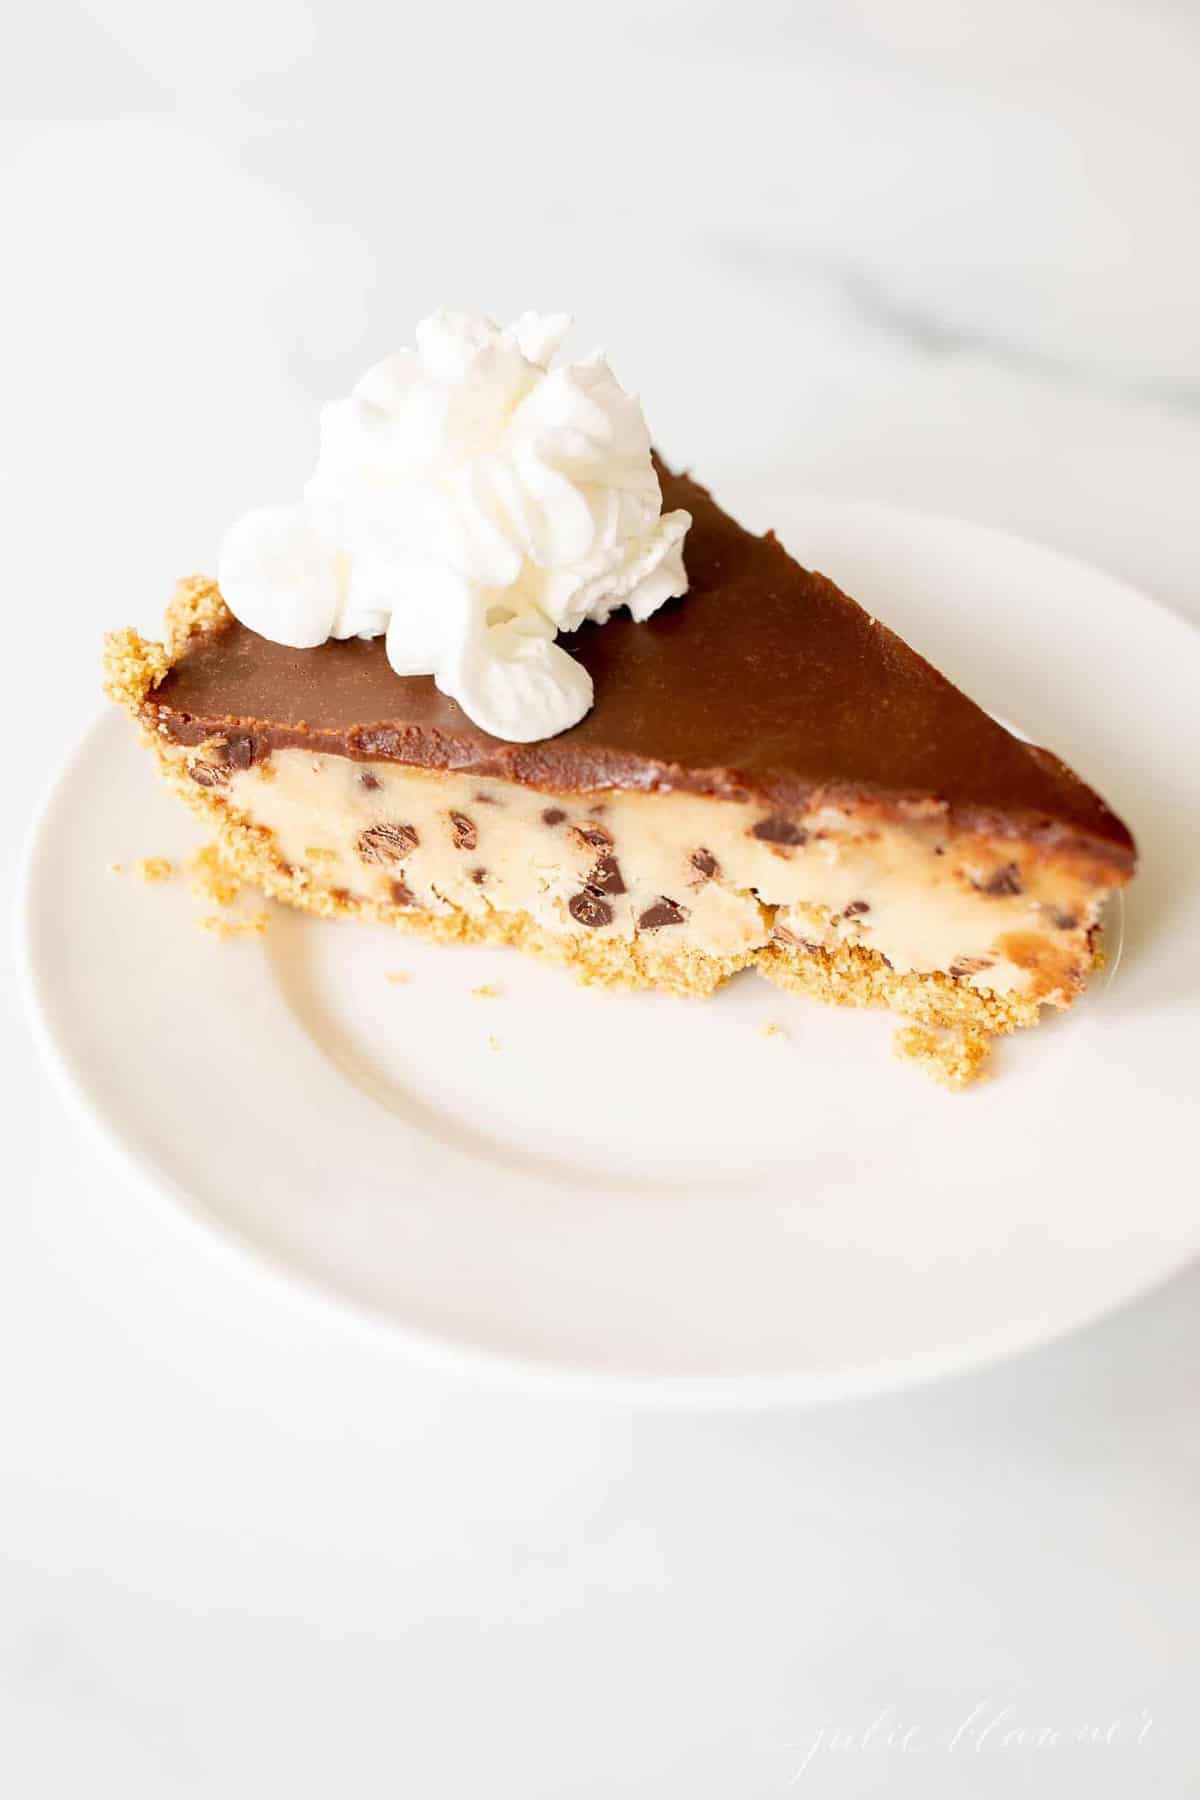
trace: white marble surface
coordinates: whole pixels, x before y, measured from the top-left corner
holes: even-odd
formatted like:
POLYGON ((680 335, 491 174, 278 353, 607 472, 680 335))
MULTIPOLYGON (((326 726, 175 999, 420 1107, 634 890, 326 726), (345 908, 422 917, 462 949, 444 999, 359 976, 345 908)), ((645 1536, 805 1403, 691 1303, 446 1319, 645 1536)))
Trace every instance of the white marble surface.
MULTIPOLYGON (((453 9, 263 3, 185 9, 114 0, 8 9, 1 24, 5 590, 17 641, 4 694, 3 842, 23 829, 28 777, 47 781, 95 692, 97 631, 129 617, 150 625, 176 572, 211 563, 220 527, 248 503, 294 492, 313 452, 315 407, 433 304, 570 306, 641 392, 662 445, 733 495, 806 485, 997 522, 1093 559, 1200 621, 1194 499, 1200 448, 1200 260, 1195 241, 1197 14, 1168 0, 720 4, 453 9), (50 633, 60 659, 50 723, 21 669, 50 633)), ((412 1368, 181 1224, 68 1120, 31 1056, 6 967, 0 1028, 6 1175, 0 1230, 0 1787, 26 1800, 96 1791, 163 1800, 205 1795, 516 1797, 855 1795, 1187 1795, 1199 1760, 1192 1689, 1200 1570, 1195 1419, 1200 1274, 1060 1346, 972 1379, 820 1414, 729 1419, 630 1417, 478 1389, 412 1368), (1114 1741, 1037 1747, 1001 1741, 1003 1729, 1088 1725, 1114 1741)))

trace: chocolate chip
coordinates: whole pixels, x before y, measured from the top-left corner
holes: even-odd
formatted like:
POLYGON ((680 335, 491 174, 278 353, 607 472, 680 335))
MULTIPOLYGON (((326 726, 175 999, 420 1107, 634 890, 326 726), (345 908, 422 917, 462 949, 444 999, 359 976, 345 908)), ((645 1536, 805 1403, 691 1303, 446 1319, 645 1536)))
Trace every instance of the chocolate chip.
POLYGON ((206 789, 227 786, 228 774, 224 768, 213 763, 198 760, 190 765, 188 772, 193 780, 206 789))
POLYGON ((1056 910, 1053 915, 1053 928, 1060 930, 1071 930, 1077 928, 1078 922, 1076 915, 1060 910, 1056 910))
POLYGON ((253 737, 248 733, 228 733, 220 744, 221 759, 227 766, 241 770, 249 769, 255 760, 253 737))
POLYGON ((691 865, 703 879, 717 879, 721 873, 717 860, 710 851, 705 848, 698 848, 691 853, 690 860, 691 865))
POLYGON ((393 903, 401 907, 411 907, 417 904, 411 891, 403 881, 393 880, 390 884, 390 896, 393 903))
POLYGON ((804 937, 783 926, 775 926, 772 931, 772 939, 792 947, 803 949, 810 952, 820 951, 823 947, 819 942, 804 937))
POLYGON ((478 802, 483 804, 496 805, 502 804, 494 794, 483 790, 477 790, 473 797, 478 802))
POLYGON ((686 911, 670 898, 660 897, 655 903, 641 914, 637 921, 639 930, 652 931, 666 926, 682 923, 687 917, 686 911))
POLYGON ((568 909, 572 917, 579 923, 588 927, 596 928, 612 923, 613 910, 606 900, 586 890, 571 897, 568 903, 568 909))
POLYGON ((571 837, 579 845, 599 852, 585 880, 585 887, 594 894, 622 895, 626 890, 618 861, 610 849, 613 842, 611 833, 601 825, 589 824, 572 826, 571 837))
POLYGON ((452 811, 449 816, 452 824, 454 843, 457 848, 467 850, 476 848, 478 841, 478 831, 473 821, 466 815, 460 812, 452 811))
POLYGON ((393 823, 382 823, 364 830, 356 839, 356 849, 359 856, 364 862, 371 864, 384 864, 401 860, 419 844, 419 838, 415 827, 407 824, 393 823))
POLYGON ((563 822, 567 815, 563 809, 555 807, 543 809, 540 820, 548 827, 552 828, 563 822))
POLYGON ((957 958, 950 966, 949 972, 952 976, 961 977, 968 976, 976 973, 991 966, 991 959, 966 956, 957 958))
POLYGON ((1022 894, 1023 888, 1019 867, 1011 862, 993 873, 985 883, 973 883, 978 891, 990 897, 1004 897, 1022 894))
POLYGON ((609 851, 605 851, 596 860, 586 879, 586 887, 590 892, 612 895, 620 895, 627 892, 617 857, 609 851))
POLYGON ((849 918, 859 916, 871 910, 869 903, 862 900, 853 900, 843 910, 843 918, 849 918))
POLYGON ((358 776, 359 784, 364 790, 369 792, 378 790, 382 785, 379 779, 371 770, 362 770, 358 776))
POLYGON ((755 838, 774 844, 788 846, 802 846, 807 840, 807 831, 793 821, 781 815, 770 815, 754 823, 752 834, 755 838))
POLYGON ((476 867, 469 871, 470 878, 473 883, 477 885, 482 885, 486 879, 487 871, 485 867, 476 867))

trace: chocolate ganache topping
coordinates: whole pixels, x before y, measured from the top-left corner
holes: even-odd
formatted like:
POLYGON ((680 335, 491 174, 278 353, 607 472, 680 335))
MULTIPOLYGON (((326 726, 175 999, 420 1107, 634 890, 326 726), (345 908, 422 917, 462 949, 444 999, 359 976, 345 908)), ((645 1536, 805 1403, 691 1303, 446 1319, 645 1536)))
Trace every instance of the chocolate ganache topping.
POLYGON ((389 665, 383 639, 327 641, 309 650, 267 641, 234 620, 190 643, 146 703, 146 717, 169 737, 186 746, 224 736, 239 761, 257 761, 279 747, 498 777, 553 791, 676 790, 765 804, 785 814, 820 800, 897 814, 934 805, 954 828, 988 830, 1082 850, 1124 869, 1134 862, 1133 840, 1120 820, 1056 756, 1015 738, 902 641, 822 576, 800 567, 772 534, 757 537, 724 513, 699 484, 658 464, 665 509, 685 509, 694 520, 684 548, 690 591, 641 624, 622 614, 559 640, 592 676, 596 704, 579 723, 555 737, 528 743, 503 742, 482 730, 426 676, 398 676, 389 665))

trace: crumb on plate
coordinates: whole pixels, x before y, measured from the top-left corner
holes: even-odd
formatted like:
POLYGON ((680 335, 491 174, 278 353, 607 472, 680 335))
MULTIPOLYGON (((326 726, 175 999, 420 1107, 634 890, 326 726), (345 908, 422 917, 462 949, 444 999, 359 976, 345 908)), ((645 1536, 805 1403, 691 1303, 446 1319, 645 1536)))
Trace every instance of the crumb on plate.
POLYGON ((894 1035, 893 1046, 897 1057, 917 1063, 930 1078, 952 1089, 962 1089, 985 1075, 992 1045, 992 1035, 969 1026, 941 1027, 919 1023, 899 1028, 894 1035))
POLYGON ((216 843, 208 843, 198 850, 190 863, 194 878, 193 893, 223 907, 232 905, 240 895, 245 885, 241 879, 223 860, 216 843))
POLYGON ((265 910, 244 919, 233 920, 217 915, 207 915, 198 921, 200 928, 222 942, 237 938, 262 935, 268 926, 269 915, 265 910))
POLYGON ((140 858, 134 865, 134 873, 143 884, 150 885, 161 883, 170 880, 173 874, 173 865, 170 859, 162 856, 140 858))

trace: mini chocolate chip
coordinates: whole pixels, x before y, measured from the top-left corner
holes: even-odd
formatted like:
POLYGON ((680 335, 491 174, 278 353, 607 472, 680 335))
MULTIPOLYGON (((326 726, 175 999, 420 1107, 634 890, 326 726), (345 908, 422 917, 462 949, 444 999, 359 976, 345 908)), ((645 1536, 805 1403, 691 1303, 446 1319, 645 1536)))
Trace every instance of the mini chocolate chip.
POLYGON ((362 770, 358 777, 361 787, 368 792, 377 790, 382 786, 379 779, 371 770, 362 770))
POLYGON ((487 871, 485 867, 476 867, 469 872, 471 881, 477 885, 482 885, 486 879, 487 871))
POLYGON ((754 823, 752 834, 755 838, 774 844, 788 846, 802 846, 807 840, 807 831, 793 821, 781 815, 770 815, 754 823))
POLYGON ((563 809, 554 807, 544 809, 541 813, 541 820, 548 827, 554 827, 563 822, 567 815, 563 809))
POLYGON ((870 904, 862 900, 853 900, 843 910, 843 918, 852 918, 870 911, 870 904))
POLYGON ((1003 897, 1019 895, 1023 890, 1019 867, 1011 862, 993 873, 985 883, 973 883, 978 891, 990 897, 1003 897))
POLYGON ((991 959, 986 958, 964 956, 958 958, 950 965, 949 972, 952 976, 963 977, 976 973, 991 966, 991 959))
POLYGON ((686 911, 670 898, 660 896, 659 900, 641 914, 637 921, 639 930, 652 931, 666 926, 682 923, 687 917, 686 911))
POLYGON ((374 864, 400 861, 419 844, 419 838, 415 827, 407 824, 393 823, 382 823, 364 830, 356 839, 356 849, 359 856, 365 863, 374 864))
POLYGON ((398 906, 405 907, 411 907, 417 904, 411 891, 403 881, 393 880, 390 884, 390 896, 393 903, 398 906))
POLYGON ((1077 928, 1078 922, 1076 915, 1060 910, 1055 910, 1053 917, 1053 925, 1055 929, 1064 930, 1071 930, 1077 928))
POLYGON ((571 897, 568 903, 568 910, 573 918, 582 925, 594 928, 610 924, 613 916, 613 910, 607 901, 597 895, 586 890, 571 897))
POLYGON ((198 760, 190 765, 188 772, 193 780, 204 788, 209 789, 227 785, 228 777, 225 769, 213 763, 198 760))
POLYGON ((821 949, 822 945, 815 941, 804 937, 786 927, 776 925, 772 931, 772 939, 789 946, 813 952, 821 949))
POLYGON ((473 797, 478 802, 484 804, 497 805, 502 804, 495 795, 483 790, 477 790, 473 797))
POLYGON ((249 769, 254 761, 254 740, 249 733, 240 732, 227 734, 220 745, 222 753, 221 760, 229 766, 241 770, 249 769))
POLYGON ((574 826, 572 834, 576 840, 586 847, 601 849, 610 847, 613 841, 611 833, 600 825, 574 826))
POLYGON ((698 848, 691 853, 690 860, 691 865, 703 879, 717 879, 721 873, 717 860, 707 848, 698 848))
POLYGON ((597 859, 587 876, 585 885, 590 892, 612 895, 622 895, 626 890, 618 860, 611 852, 605 851, 597 859))
POLYGON ((452 811, 449 816, 452 824, 454 843, 457 848, 467 850, 476 848, 478 841, 478 831, 473 821, 464 813, 452 811))

